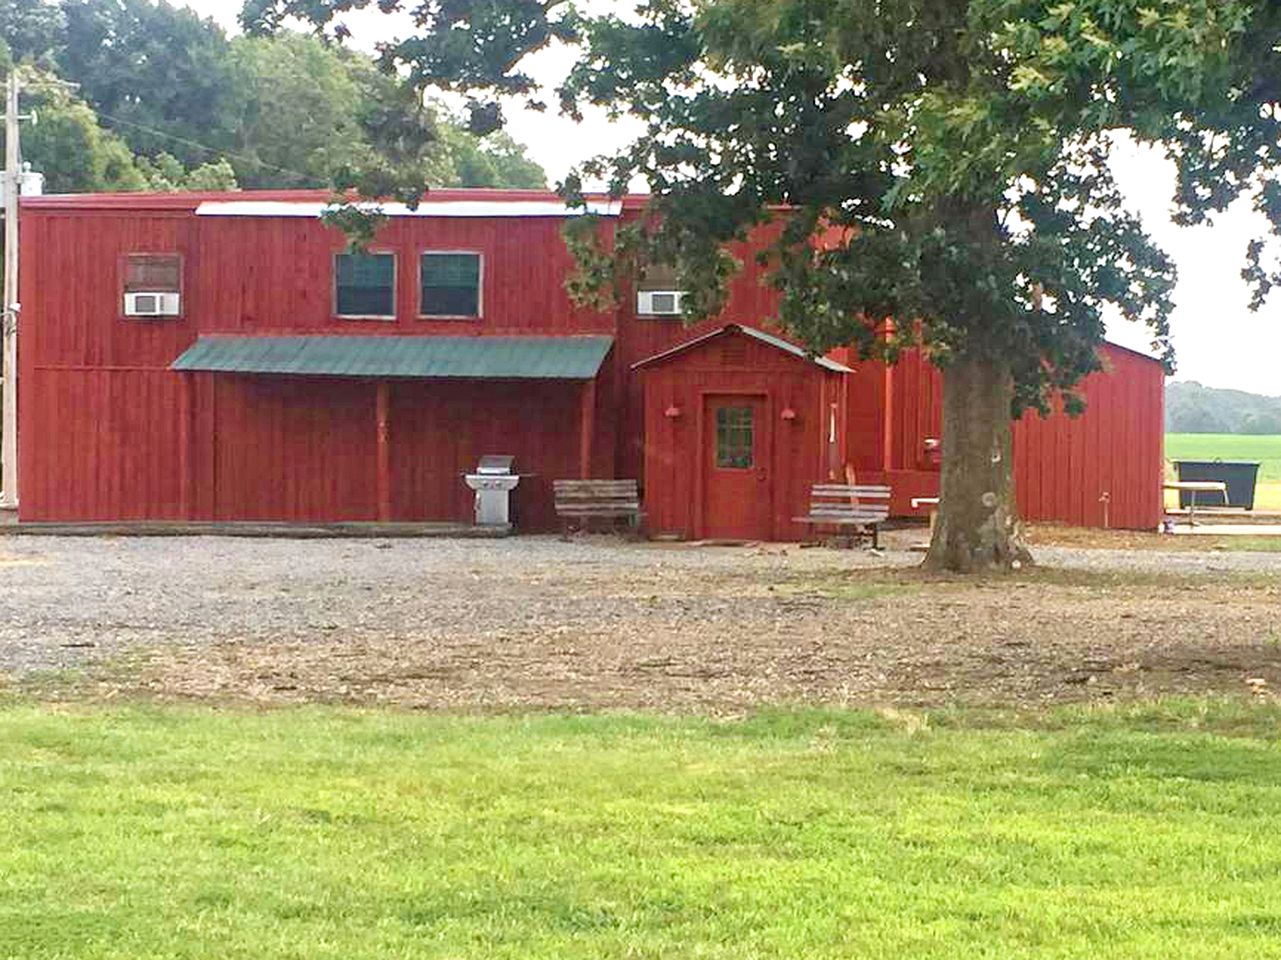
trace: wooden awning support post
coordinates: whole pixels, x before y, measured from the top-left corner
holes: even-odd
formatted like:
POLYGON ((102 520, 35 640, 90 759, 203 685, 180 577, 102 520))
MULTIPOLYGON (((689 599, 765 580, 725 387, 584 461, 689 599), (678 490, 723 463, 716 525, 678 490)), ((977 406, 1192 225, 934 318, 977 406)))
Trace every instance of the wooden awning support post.
POLYGON ((381 522, 388 522, 391 518, 391 497, 389 435, 389 418, 390 394, 389 383, 385 380, 376 382, 376 461, 377 519, 381 522))
POLYGON ((596 387, 595 380, 586 380, 584 384, 581 396, 579 460, 579 473, 581 479, 589 479, 591 475, 591 465, 592 443, 595 424, 596 387))

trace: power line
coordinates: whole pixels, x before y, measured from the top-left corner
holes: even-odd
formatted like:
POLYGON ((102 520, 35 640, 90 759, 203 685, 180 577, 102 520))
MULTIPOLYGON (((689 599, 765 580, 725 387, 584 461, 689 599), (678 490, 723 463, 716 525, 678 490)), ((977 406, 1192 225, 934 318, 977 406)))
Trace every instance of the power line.
POLYGON ((202 150, 218 159, 230 159, 267 168, 323 185, 323 178, 256 158, 241 155, 224 150, 129 120, 112 116, 95 110, 96 116, 113 124, 119 124, 132 127, 148 134, 202 150))

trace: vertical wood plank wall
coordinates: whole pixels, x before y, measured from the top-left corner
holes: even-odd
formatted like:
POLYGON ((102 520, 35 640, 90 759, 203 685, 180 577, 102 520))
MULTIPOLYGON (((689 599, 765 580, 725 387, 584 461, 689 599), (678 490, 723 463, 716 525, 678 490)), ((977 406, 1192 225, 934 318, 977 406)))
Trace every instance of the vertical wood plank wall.
MULTIPOLYGON (((729 321, 766 327, 777 302, 745 244, 733 251, 744 267, 720 320, 691 329, 675 319, 636 318, 630 290, 616 309, 599 311, 573 305, 563 287, 573 263, 561 237, 562 218, 409 218, 392 220, 374 246, 397 253, 397 317, 389 320, 343 320, 332 313, 332 261, 344 238, 310 218, 196 218, 193 199, 139 198, 46 198, 24 205, 20 435, 23 521, 183 519, 367 520, 379 517, 378 388, 374 382, 176 374, 168 365, 201 334, 467 335, 607 333, 616 343, 596 381, 587 458, 597 476, 635 477, 676 491, 691 480, 685 421, 665 419, 631 365, 729 321), (484 257, 483 317, 478 320, 425 320, 418 317, 418 253, 430 250, 477 250, 484 257), (183 317, 159 322, 121 317, 120 272, 125 254, 175 251, 184 257, 183 317)), ((397 382, 386 387, 388 485, 383 506, 395 520, 468 520, 472 497, 460 479, 482 453, 513 453, 527 478, 516 493, 516 510, 527 530, 552 527, 550 480, 579 474, 582 458, 582 382, 484 383, 397 382)), ((937 475, 923 456, 923 438, 937 435, 942 395, 937 372, 913 355, 893 369, 862 363, 841 388, 799 371, 804 362, 751 342, 752 371, 707 352, 646 376, 693 410, 689 392, 765 382, 799 417, 779 433, 789 463, 775 468, 776 536, 791 536, 805 485, 823 477, 823 405, 843 392, 841 454, 868 483, 884 477, 896 487, 896 512, 908 513, 907 498, 937 490, 937 475)), ((1024 516, 1094 525, 1103 521, 1098 496, 1109 491, 1113 526, 1154 527, 1161 513, 1162 377, 1158 364, 1125 350, 1106 348, 1115 375, 1091 377, 1084 388, 1091 410, 1080 420, 1026 418, 1015 427, 1016 477, 1024 516)), ((657 528, 682 523, 676 497, 648 505, 657 528)))
MULTIPOLYGON (((645 499, 648 526, 656 533, 693 537, 705 536, 701 520, 703 466, 709 454, 699 422, 706 397, 721 395, 764 396, 767 422, 757 425, 759 443, 770 451, 766 465, 771 499, 771 537, 780 540, 796 540, 807 531, 792 518, 806 514, 810 485, 827 477, 828 461, 826 412, 831 401, 840 397, 840 375, 736 333, 727 334, 644 370, 644 418, 646 426, 645 499), (794 415, 784 419, 784 410, 794 415)), ((844 422, 837 424, 837 440, 844 441, 844 422)), ((843 461, 845 450, 837 449, 837 458, 843 461)))
MULTIPOLYGON (((1106 371, 1086 378, 1079 389, 1087 403, 1086 412, 1076 419, 1057 411, 1047 418, 1029 412, 1014 423, 1015 488, 1023 519, 1096 527, 1104 525, 1102 495, 1110 496, 1108 523, 1115 528, 1154 529, 1163 517, 1162 480, 1163 476, 1164 372, 1155 360, 1108 343, 1101 349, 1106 371)), ((942 419, 942 377, 917 351, 907 353, 891 371, 891 459, 881 468, 872 467, 869 476, 886 479, 895 490, 894 513, 911 516, 910 497, 938 495, 938 471, 925 457, 924 440, 940 435, 942 419)), ((881 438, 878 415, 850 417, 850 450, 857 451, 874 449, 881 438)), ((853 388, 863 398, 872 398, 887 376, 881 364, 858 365, 853 388)))

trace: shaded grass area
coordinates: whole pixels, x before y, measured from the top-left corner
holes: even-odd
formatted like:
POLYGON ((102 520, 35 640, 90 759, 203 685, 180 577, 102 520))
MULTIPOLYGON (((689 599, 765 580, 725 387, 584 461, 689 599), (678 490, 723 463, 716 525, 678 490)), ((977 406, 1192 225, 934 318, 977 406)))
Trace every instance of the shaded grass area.
POLYGON ((1281 552, 1281 536, 1275 535, 1266 536, 1241 536, 1210 538, 1212 540, 1211 549, 1229 552, 1261 552, 1266 553, 1281 552))
POLYGON ((1219 552, 1281 552, 1281 535, 1271 532, 1253 535, 1215 535, 1207 533, 1171 535, 1154 532, 1119 530, 1101 530, 1044 523, 1030 524, 1025 527, 1025 537, 1035 556, 1037 546, 1054 546, 1085 549, 1105 549, 1207 554, 1219 552))
POLYGON ((1186 701, 1146 707, 1011 714, 773 711, 733 721, 625 716, 435 717, 313 708, 261 713, 146 707, 67 710, 13 703, 0 713, 0 954, 7 957, 521 957, 1222 957, 1281 956, 1281 751, 1273 739, 1281 714, 1272 706, 1234 701, 1186 701))

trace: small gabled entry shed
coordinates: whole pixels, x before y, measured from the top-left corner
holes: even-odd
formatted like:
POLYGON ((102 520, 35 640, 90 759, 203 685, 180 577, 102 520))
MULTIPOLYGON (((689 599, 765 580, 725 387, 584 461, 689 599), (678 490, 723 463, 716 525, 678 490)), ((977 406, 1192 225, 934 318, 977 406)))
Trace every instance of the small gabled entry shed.
POLYGON ((838 475, 845 461, 846 367, 824 357, 813 357, 792 343, 754 328, 731 324, 632 365, 643 373, 645 447, 644 492, 648 526, 654 534, 699 539, 797 540, 805 531, 791 518, 805 514, 811 485, 838 475))

